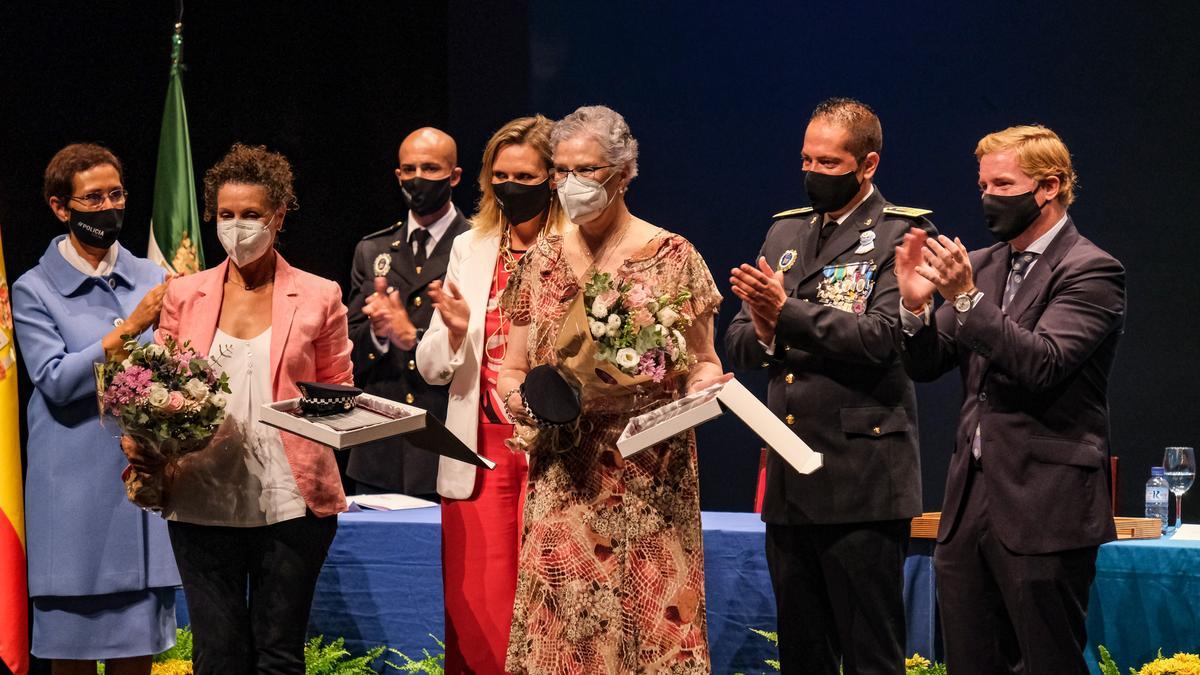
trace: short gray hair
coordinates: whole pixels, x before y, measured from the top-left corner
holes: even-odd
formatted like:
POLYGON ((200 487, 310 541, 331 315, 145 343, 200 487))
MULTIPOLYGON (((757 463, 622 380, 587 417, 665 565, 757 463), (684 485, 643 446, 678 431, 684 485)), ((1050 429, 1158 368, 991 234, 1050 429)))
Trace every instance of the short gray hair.
POLYGON ((628 170, 630 179, 637 177, 638 142, 632 135, 628 125, 623 116, 607 106, 598 105, 579 108, 556 123, 551 134, 551 147, 556 148, 561 142, 585 133, 591 135, 602 146, 606 161, 628 170))

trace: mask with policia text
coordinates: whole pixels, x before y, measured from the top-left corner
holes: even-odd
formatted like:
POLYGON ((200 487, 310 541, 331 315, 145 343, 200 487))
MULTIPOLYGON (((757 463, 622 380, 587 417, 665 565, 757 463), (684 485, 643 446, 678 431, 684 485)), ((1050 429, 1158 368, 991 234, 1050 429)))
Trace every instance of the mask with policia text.
POLYGON ((575 223, 585 223, 595 218, 608 207, 610 200, 604 186, 607 182, 620 173, 615 171, 602 183, 589 178, 580 178, 571 173, 558 189, 559 199, 570 220, 575 223))
POLYGON ((534 185, 530 185, 509 181, 492 185, 497 203, 509 224, 516 225, 530 220, 545 211, 550 202, 551 196, 550 181, 547 179, 541 183, 534 185))
POLYGON ((805 188, 814 211, 821 214, 835 212, 846 206, 859 191, 860 184, 853 170, 846 173, 838 175, 825 174, 812 171, 805 172, 805 188))
POLYGON ((95 248, 108 249, 117 239, 123 227, 123 221, 124 209, 113 208, 97 211, 78 211, 71 208, 68 224, 68 228, 82 244, 95 248))
POLYGON ((400 181, 403 194, 411 210, 416 214, 422 216, 434 213, 440 209, 449 201, 451 194, 451 176, 441 179, 428 179, 417 177, 400 181))
POLYGON ((273 240, 270 224, 273 220, 274 216, 266 224, 260 219, 238 219, 218 220, 217 227, 218 238, 230 259, 240 268, 261 258, 271 247, 273 240))
POLYGON ((1034 223, 1049 200, 1038 205, 1033 190, 1022 194, 1007 196, 987 194, 982 195, 982 207, 987 228, 998 241, 1007 242, 1019 236, 1034 223))

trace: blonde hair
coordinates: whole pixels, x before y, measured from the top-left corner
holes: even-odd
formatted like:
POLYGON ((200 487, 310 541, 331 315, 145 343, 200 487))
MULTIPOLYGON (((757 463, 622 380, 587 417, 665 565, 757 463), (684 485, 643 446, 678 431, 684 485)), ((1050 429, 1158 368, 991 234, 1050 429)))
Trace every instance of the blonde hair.
MULTIPOLYGON (((494 164, 500 151, 509 146, 526 145, 535 149, 543 161, 549 180, 553 169, 550 135, 554 122, 539 114, 534 116, 517 118, 507 123, 494 133, 485 147, 478 181, 480 193, 475 214, 472 219, 473 228, 484 234, 497 234, 503 231, 506 220, 497 203, 492 182, 494 164)), ((567 219, 556 197, 552 195, 543 231, 561 232, 567 219)))
POLYGON ((1060 187, 1056 200, 1067 207, 1074 202, 1074 190, 1077 186, 1077 176, 1073 168, 1069 151, 1059 136, 1053 131, 1041 125, 1018 125, 986 135, 978 142, 975 153, 977 160, 984 155, 1010 150, 1016 151, 1020 168, 1027 175, 1040 182, 1052 176, 1059 177, 1060 187))

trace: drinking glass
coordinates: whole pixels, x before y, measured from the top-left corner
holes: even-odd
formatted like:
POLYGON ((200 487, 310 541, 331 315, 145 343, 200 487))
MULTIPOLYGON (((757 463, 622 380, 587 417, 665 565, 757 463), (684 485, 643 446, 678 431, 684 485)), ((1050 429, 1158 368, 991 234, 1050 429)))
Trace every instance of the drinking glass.
POLYGON ((1169 485, 1170 491, 1176 496, 1176 512, 1175 529, 1182 525, 1182 497, 1189 490, 1193 483, 1196 471, 1196 462, 1193 447, 1167 447, 1164 453, 1163 466, 1166 479, 1169 485))

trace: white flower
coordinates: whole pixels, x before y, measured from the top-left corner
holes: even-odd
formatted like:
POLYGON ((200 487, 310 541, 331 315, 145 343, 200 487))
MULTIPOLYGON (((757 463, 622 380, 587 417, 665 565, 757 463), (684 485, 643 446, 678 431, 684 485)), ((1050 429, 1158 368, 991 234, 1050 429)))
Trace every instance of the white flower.
POLYGON ((593 302, 591 309, 591 314, 598 319, 604 319, 608 314, 609 310, 608 306, 601 301, 600 297, 597 297, 593 302))
POLYGON ((147 401, 152 407, 161 408, 165 406, 169 400, 170 395, 168 390, 160 384, 154 384, 149 389, 147 393, 147 401))
POLYGON ((592 336, 597 339, 604 337, 607 333, 607 327, 605 323, 595 320, 589 320, 589 326, 592 336))
POLYGON ((657 314, 658 321, 666 328, 670 328, 680 317, 680 315, 669 307, 663 307, 657 314))
POLYGON ((213 395, 210 399, 210 403, 215 407, 219 409, 225 409, 227 402, 225 395, 220 393, 218 393, 213 395))
POLYGON ((183 386, 182 391, 190 398, 197 401, 203 401, 209 392, 209 388, 206 383, 196 378, 190 378, 183 386))
POLYGON ((673 355, 673 358, 678 358, 686 353, 686 341, 683 334, 678 330, 672 330, 672 336, 676 347, 676 351, 673 355))
POLYGON ((126 358, 121 362, 121 366, 123 370, 127 370, 129 368, 133 365, 131 358, 126 358))
POLYGON ((622 324, 622 320, 620 316, 616 314, 609 314, 607 321, 608 333, 614 333, 619 330, 622 324))
POLYGON ((619 350, 616 355, 616 364, 622 368, 632 368, 637 366, 640 360, 639 356, 634 349, 626 347, 619 350))
POLYGON ((164 358, 168 357, 168 350, 161 345, 153 343, 148 345, 144 348, 144 353, 147 359, 164 358))

